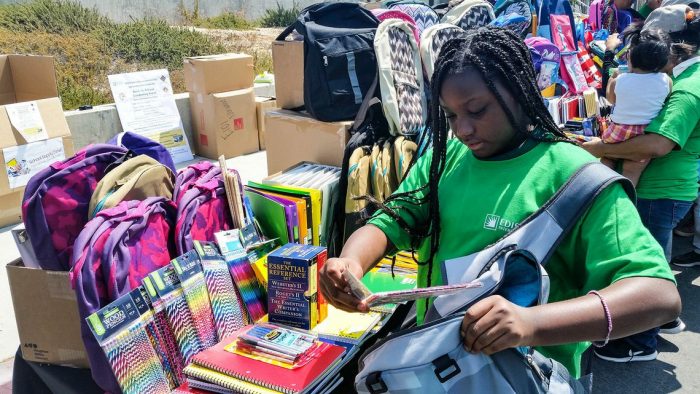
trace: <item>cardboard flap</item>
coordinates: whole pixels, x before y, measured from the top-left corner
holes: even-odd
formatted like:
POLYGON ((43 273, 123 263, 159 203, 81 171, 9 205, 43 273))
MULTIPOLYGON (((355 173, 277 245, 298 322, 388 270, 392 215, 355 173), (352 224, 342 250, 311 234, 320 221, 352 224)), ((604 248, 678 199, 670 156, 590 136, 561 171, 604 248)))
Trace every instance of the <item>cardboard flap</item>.
POLYGON ((10 104, 16 102, 15 94, 15 90, 13 78, 8 55, 0 55, 0 105, 10 104))
POLYGON ((12 72, 16 102, 35 100, 58 97, 57 85, 54 67, 54 58, 50 56, 18 55, 9 55, 9 62, 12 72))
MULTIPOLYGON (((44 99, 36 101, 42 119, 46 128, 48 138, 65 137, 71 136, 70 130, 63 112, 61 101, 55 97, 54 98, 44 99)), ((6 110, 3 105, 0 109, 0 149, 13 146, 23 145, 27 143, 23 136, 12 126, 6 110)))

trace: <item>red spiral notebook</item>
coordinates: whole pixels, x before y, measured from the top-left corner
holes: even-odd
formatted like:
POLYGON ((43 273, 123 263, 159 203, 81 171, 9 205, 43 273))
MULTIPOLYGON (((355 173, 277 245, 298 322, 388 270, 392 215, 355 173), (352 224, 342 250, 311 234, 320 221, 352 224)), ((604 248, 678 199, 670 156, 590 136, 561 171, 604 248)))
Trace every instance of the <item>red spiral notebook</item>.
MULTIPOLYGON (((288 369, 263 362, 230 352, 223 349, 238 337, 234 334, 226 340, 215 346, 201 352, 192 358, 192 363, 250 383, 274 390, 292 394, 301 393, 324 377, 326 371, 339 361, 345 352, 345 348, 333 344, 307 364, 296 369, 288 369)), ((241 329, 246 330, 249 326, 241 329)))

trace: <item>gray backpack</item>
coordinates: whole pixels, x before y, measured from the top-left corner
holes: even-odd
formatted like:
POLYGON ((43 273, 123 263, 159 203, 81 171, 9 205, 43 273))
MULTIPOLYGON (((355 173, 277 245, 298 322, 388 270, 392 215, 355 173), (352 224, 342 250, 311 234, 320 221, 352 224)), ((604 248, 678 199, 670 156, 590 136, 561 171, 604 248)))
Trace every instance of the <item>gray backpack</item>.
POLYGON ((568 393, 585 393, 590 391, 590 375, 580 381, 570 376, 566 368, 558 362, 542 355, 531 348, 514 348, 505 350, 490 356, 466 352, 462 346, 459 330, 465 311, 476 302, 495 293, 521 306, 527 307, 546 303, 549 291, 549 281, 544 265, 561 241, 602 191, 614 182, 620 182, 634 201, 635 195, 631 182, 600 163, 596 162, 583 165, 547 203, 503 238, 480 252, 444 262, 442 268, 444 282, 450 284, 480 281, 484 286, 436 298, 426 314, 424 325, 405 328, 378 341, 361 356, 354 386, 359 393, 465 393, 469 392, 568 393))

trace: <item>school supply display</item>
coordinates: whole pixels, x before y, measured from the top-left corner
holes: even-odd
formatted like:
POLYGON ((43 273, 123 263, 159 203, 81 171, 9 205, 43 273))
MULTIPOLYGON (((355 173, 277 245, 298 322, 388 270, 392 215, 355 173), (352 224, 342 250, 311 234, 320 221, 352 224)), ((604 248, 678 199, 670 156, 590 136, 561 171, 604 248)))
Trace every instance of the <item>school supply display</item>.
POLYGON ((142 280, 142 286, 145 290, 153 310, 155 327, 156 331, 156 335, 163 351, 163 356, 161 359, 165 371, 169 381, 173 381, 176 385, 181 384, 184 380, 183 369, 185 365, 182 356, 179 351, 177 341, 172 331, 165 309, 163 302, 156 291, 150 275, 142 280))
MULTIPOLYGON (((235 391, 256 393, 269 391, 260 390, 259 387, 291 394, 298 393, 308 393, 314 391, 315 387, 328 378, 333 366, 339 362, 346 350, 342 347, 330 344, 324 347, 323 351, 306 364, 298 368, 290 369, 257 360, 225 350, 234 341, 224 341, 219 344, 202 352, 193 358, 193 366, 188 366, 185 370, 186 374, 201 380, 217 384, 235 391)), ((246 330, 245 326, 241 331, 246 330)))
MULTIPOLYGON (((290 197, 303 198, 307 203, 306 213, 307 219, 311 217, 311 226, 310 231, 312 244, 331 247, 330 242, 332 238, 332 226, 338 202, 338 187, 341 174, 341 169, 337 167, 308 163, 301 163, 278 174, 274 174, 264 179, 263 184, 275 187, 270 190, 290 197), (313 238, 314 232, 318 235, 318 243, 313 238)), ((255 187, 255 183, 250 185, 255 187)))
POLYGON ((497 2, 496 8, 494 10, 494 14, 496 17, 491 23, 491 25, 505 28, 511 30, 517 34, 523 39, 531 29, 532 19, 533 14, 532 11, 532 4, 526 0, 507 0, 502 2, 497 2))
POLYGON ((414 39, 412 27, 409 23, 395 19, 389 19, 380 24, 375 35, 374 48, 376 54, 379 77, 379 83, 383 108, 389 125, 389 132, 393 135, 403 135, 412 136, 421 132, 427 119, 427 98, 424 92, 424 85, 423 72, 418 43, 414 39))
POLYGON ((169 355, 169 351, 168 347, 170 344, 166 342, 166 338, 161 337, 161 332, 157 325, 152 304, 145 288, 141 285, 138 289, 143 300, 147 308, 142 315, 143 318, 146 322, 145 329, 149 340, 158 358, 169 384, 170 389, 176 388, 180 383, 178 376, 182 372, 174 371, 169 355))
POLYGON ((139 288, 119 298, 114 302, 91 315, 87 319, 88 325, 103 351, 113 371, 119 385, 117 389, 125 394, 137 394, 146 393, 161 394, 170 393, 171 387, 155 349, 153 347, 145 327, 152 322, 152 316, 139 288))
POLYGON ((465 30, 470 30, 485 26, 491 23, 495 18, 493 8, 491 4, 484 0, 462 0, 448 11, 441 19, 441 23, 449 23, 459 27, 465 30))
POLYGON ((326 2, 312 5, 304 9, 297 20, 277 37, 277 41, 284 41, 294 30, 304 38, 304 97, 305 109, 316 119, 328 122, 353 119, 370 87, 377 71, 376 61, 373 47, 374 35, 379 22, 373 14, 358 4, 326 2))
POLYGON ((407 23, 411 26, 416 43, 420 43, 420 34, 415 21, 411 16, 407 14, 402 11, 394 9, 388 9, 379 8, 375 9, 370 10, 374 15, 380 22, 380 23, 388 19, 397 19, 403 21, 407 23))
POLYGON ((322 247, 289 243, 270 253, 267 258, 268 278, 268 321, 272 323, 278 323, 309 330, 313 327, 327 315, 327 302, 323 300, 318 289, 318 273, 325 263, 327 258, 327 250, 322 247))
MULTIPOLYGON (((361 281, 371 293, 388 292, 392 291, 411 290, 415 289, 417 285, 415 268, 412 270, 404 270, 395 266, 392 273, 391 262, 389 262, 389 268, 382 265, 377 266, 368 272, 362 277, 361 281)), ((371 306, 371 310, 386 313, 392 313, 396 308, 398 304, 387 304, 371 306)))
POLYGON ((171 200, 173 191, 174 173, 167 167, 159 163, 147 155, 139 155, 124 162, 105 175, 96 186, 89 203, 89 218, 93 218, 99 211, 113 207, 122 201, 143 200, 149 197, 163 197, 171 200))
POLYGON ((298 208, 296 202, 280 197, 274 195, 268 192, 250 187, 245 187, 245 194, 251 203, 251 207, 264 235, 269 238, 277 238, 283 243, 298 241, 299 231, 298 208))
POLYGON ((66 160, 52 164, 32 177, 26 186, 22 202, 22 215, 26 230, 32 243, 39 265, 46 270, 68 271, 73 250, 73 244, 88 220, 89 202, 98 183, 106 173, 108 168, 131 157, 126 148, 105 144, 89 145, 66 160))
POLYGON ((171 202, 161 197, 152 197, 142 201, 125 201, 115 207, 102 211, 85 225, 76 240, 71 261, 72 270, 70 276, 72 285, 75 290, 79 314, 81 318, 81 333, 91 367, 92 377, 106 390, 114 389, 116 385, 112 374, 87 324, 83 319, 132 290, 140 286, 142 281, 150 272, 168 264, 173 248, 169 235, 174 227, 175 208, 171 202), (148 243, 147 249, 141 246, 148 243))
POLYGON ((199 336, 196 325, 186 299, 173 265, 171 264, 149 274, 159 298, 162 300, 169 324, 176 340, 185 365, 190 363, 193 357, 204 349, 203 343, 199 336))
POLYGON ((343 276, 347 282, 354 296, 366 303, 369 307, 392 303, 394 304, 403 302, 412 301, 422 298, 437 297, 437 296, 454 294, 469 289, 482 287, 481 283, 476 281, 451 285, 436 286, 425 288, 418 288, 406 290, 390 291, 375 293, 371 292, 364 284, 351 273, 347 270, 343 272, 343 276))
POLYGON ((246 324, 246 317, 245 304, 242 300, 233 282, 226 262, 214 243, 195 241, 194 246, 200 260, 210 301, 218 338, 222 340, 230 336, 246 324))
POLYGON ((359 393, 399 390, 406 393, 444 393, 456 385, 465 391, 480 391, 486 381, 492 391, 525 391, 540 392, 562 387, 571 390, 583 390, 583 385, 568 374, 566 368, 556 361, 543 356, 532 348, 521 349, 511 348, 489 356, 482 353, 472 354, 464 350, 461 338, 458 334, 464 315, 463 311, 478 301, 492 294, 499 294, 518 305, 526 307, 547 302, 547 277, 542 267, 571 227, 586 211, 598 194, 611 184, 620 182, 632 197, 635 191, 630 182, 601 163, 585 164, 549 201, 501 240, 483 250, 467 256, 445 261, 443 267, 448 284, 468 283, 477 280, 484 285, 455 294, 436 297, 428 311, 423 325, 399 331, 379 341, 360 358, 355 387, 359 393), (421 377, 413 384, 402 378, 408 372, 421 377), (403 354, 401 360, 396 359, 395 354, 403 354), (501 371, 508 371, 507 379, 501 371), (542 370, 552 372, 545 375, 542 370))
POLYGON ((381 313, 376 312, 360 313, 352 313, 343 311, 330 305, 328 308, 328 316, 312 330, 315 333, 323 340, 329 340, 335 343, 347 343, 353 345, 357 345, 362 343, 372 331, 373 328, 378 324, 382 317, 381 313))
POLYGON ((171 261, 181 285, 185 299, 189 308, 198 336, 204 348, 210 347, 214 345, 218 342, 218 338, 214 322, 214 318, 210 300, 198 254, 193 249, 171 261))
POLYGON ((193 249, 193 240, 206 241, 214 241, 214 234, 217 232, 232 229, 233 225, 228 205, 223 176, 219 167, 211 166, 196 167, 192 172, 189 168, 180 183, 189 189, 182 194, 174 195, 177 205, 177 222, 175 230, 175 239, 178 255, 193 249), (205 172, 200 170, 209 167, 205 172))
POLYGON ((456 38, 464 37, 466 32, 459 27, 448 23, 438 23, 424 30, 421 37, 421 41, 420 52, 424 71, 428 81, 432 79, 436 61, 444 44, 449 41, 456 38))
POLYGON ((226 262, 231 276, 235 284, 241 299, 245 308, 244 322, 248 323, 257 321, 267 313, 267 306, 265 292, 258 279, 251 264, 249 255, 246 252, 240 240, 240 233, 236 230, 214 234, 226 262))
POLYGON ((391 10, 398 10, 410 16, 415 22, 419 35, 422 35, 425 30, 438 23, 439 23, 440 18, 436 12, 431 7, 420 1, 408 0, 401 1, 389 1, 384 3, 385 7, 391 10))
POLYGON ((243 195, 243 186, 239 175, 237 171, 229 171, 225 158, 223 155, 219 157, 219 166, 222 172, 228 204, 232 219, 232 224, 234 228, 242 228, 252 222, 252 218, 247 206, 246 206, 243 195))
POLYGON ((170 169, 174 175, 177 171, 174 162, 170 153, 163 145, 143 135, 127 131, 116 135, 108 141, 108 144, 115 145, 123 147, 137 155, 146 155, 170 169))

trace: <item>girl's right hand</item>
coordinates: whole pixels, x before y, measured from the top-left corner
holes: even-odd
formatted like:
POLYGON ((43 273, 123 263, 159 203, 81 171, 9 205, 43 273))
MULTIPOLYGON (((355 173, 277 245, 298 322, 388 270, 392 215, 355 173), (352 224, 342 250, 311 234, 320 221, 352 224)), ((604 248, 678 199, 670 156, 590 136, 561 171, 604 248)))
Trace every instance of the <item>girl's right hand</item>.
POLYGON ((352 293, 346 281, 343 276, 343 271, 348 271, 359 279, 363 278, 364 272, 360 263, 352 259, 344 258, 330 258, 324 265, 319 274, 319 287, 323 295, 328 301, 332 305, 339 309, 350 312, 366 312, 370 309, 357 298, 352 293))

